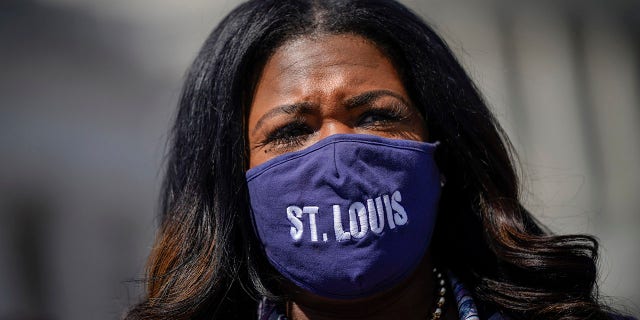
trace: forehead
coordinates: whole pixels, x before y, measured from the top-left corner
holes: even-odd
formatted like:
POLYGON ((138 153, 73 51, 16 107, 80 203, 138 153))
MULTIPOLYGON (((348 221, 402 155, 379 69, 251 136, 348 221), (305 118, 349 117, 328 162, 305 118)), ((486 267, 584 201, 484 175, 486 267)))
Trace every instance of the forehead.
POLYGON ((390 60, 372 41, 357 35, 347 34, 330 34, 315 36, 302 36, 286 42, 275 50, 271 57, 267 60, 257 85, 254 97, 254 104, 257 99, 283 97, 282 95, 294 95, 299 98, 317 94, 339 91, 346 94, 351 93, 345 91, 381 87, 385 87, 405 93, 397 72, 390 60))
POLYGON ((327 68, 345 66, 358 66, 372 68, 376 68, 388 61, 387 57, 383 54, 373 42, 360 36, 348 34, 339 34, 337 35, 326 35, 310 37, 308 36, 300 37, 289 41, 278 48, 270 59, 265 67, 279 68, 282 72, 287 72, 295 73, 316 67, 327 68))

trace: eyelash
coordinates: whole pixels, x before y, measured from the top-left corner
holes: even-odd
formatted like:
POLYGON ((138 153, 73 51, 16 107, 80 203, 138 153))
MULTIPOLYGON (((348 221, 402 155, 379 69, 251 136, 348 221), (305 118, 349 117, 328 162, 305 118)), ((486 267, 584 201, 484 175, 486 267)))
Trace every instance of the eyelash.
MULTIPOLYGON (((296 119, 277 128, 271 131, 263 141, 258 145, 263 146, 270 145, 275 148, 286 150, 290 150, 302 146, 304 142, 304 138, 309 135, 313 134, 314 130, 307 125, 302 119, 296 119)), ((359 118, 357 125, 362 127, 371 128, 382 128, 387 125, 394 123, 400 122, 408 118, 401 106, 393 105, 390 107, 381 108, 377 107, 373 107, 364 112, 359 118), (383 119, 371 121, 371 123, 362 123, 362 120, 370 116, 379 117, 383 119)))
POLYGON ((375 107, 371 108, 366 111, 360 116, 360 120, 358 121, 358 125, 372 128, 376 128, 406 120, 409 116, 404 113, 404 108, 398 105, 394 104, 389 107, 379 108, 375 107), (384 119, 373 121, 373 124, 365 125, 367 124, 362 124, 362 119, 363 119, 369 116, 376 116, 384 119))
POLYGON ((260 144, 261 146, 270 145, 280 148, 289 149, 301 146, 303 142, 303 137, 313 133, 313 130, 307 126, 303 120, 295 120, 290 122, 271 131, 267 136, 260 144))

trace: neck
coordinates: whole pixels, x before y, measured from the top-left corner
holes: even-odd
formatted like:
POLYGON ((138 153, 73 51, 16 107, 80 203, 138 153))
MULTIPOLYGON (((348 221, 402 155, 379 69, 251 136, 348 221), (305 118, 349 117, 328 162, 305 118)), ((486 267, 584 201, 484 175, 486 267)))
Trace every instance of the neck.
MULTIPOLYGON (((307 292, 294 292, 292 300, 287 303, 287 316, 293 320, 304 320, 347 319, 351 320, 362 319, 367 319, 371 320, 400 318, 405 319, 430 319, 436 305, 438 285, 433 274, 433 266, 427 254, 414 273, 400 284, 393 288, 377 295, 363 299, 351 300, 338 300, 322 298, 307 292)), ((455 303, 452 298, 447 298, 446 312, 441 319, 456 319, 451 314, 457 314, 456 308, 451 308, 455 303)))

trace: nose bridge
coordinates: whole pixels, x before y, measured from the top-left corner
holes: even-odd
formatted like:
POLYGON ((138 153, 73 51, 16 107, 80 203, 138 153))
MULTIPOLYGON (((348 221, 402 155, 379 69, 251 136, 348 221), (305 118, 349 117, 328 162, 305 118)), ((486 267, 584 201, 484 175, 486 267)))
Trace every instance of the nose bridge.
POLYGON ((322 125, 319 131, 320 131, 319 139, 323 139, 329 136, 337 134, 346 134, 355 133, 354 129, 347 123, 343 120, 333 119, 327 119, 322 122, 322 125))

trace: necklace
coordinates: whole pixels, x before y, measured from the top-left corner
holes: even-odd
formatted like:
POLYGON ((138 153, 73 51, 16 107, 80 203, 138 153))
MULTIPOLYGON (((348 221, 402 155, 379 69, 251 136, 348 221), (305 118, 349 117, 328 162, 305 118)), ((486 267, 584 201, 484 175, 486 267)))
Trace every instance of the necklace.
MULTIPOLYGON (((436 268, 434 268, 433 272, 436 278, 436 281, 439 287, 436 295, 437 299, 435 305, 436 307, 429 318, 427 315, 427 319, 434 320, 439 320, 442 316, 444 304, 445 304, 446 286, 445 276, 436 268)), ((286 316, 288 316, 284 319, 289 319, 289 303, 287 300, 286 316)))
POLYGON ((436 296, 437 296, 436 307, 431 315, 430 320, 439 320, 442 315, 445 302, 446 286, 445 288, 446 283, 445 279, 442 273, 436 268, 434 267, 433 272, 436 278, 436 280, 439 286, 439 289, 436 296))

